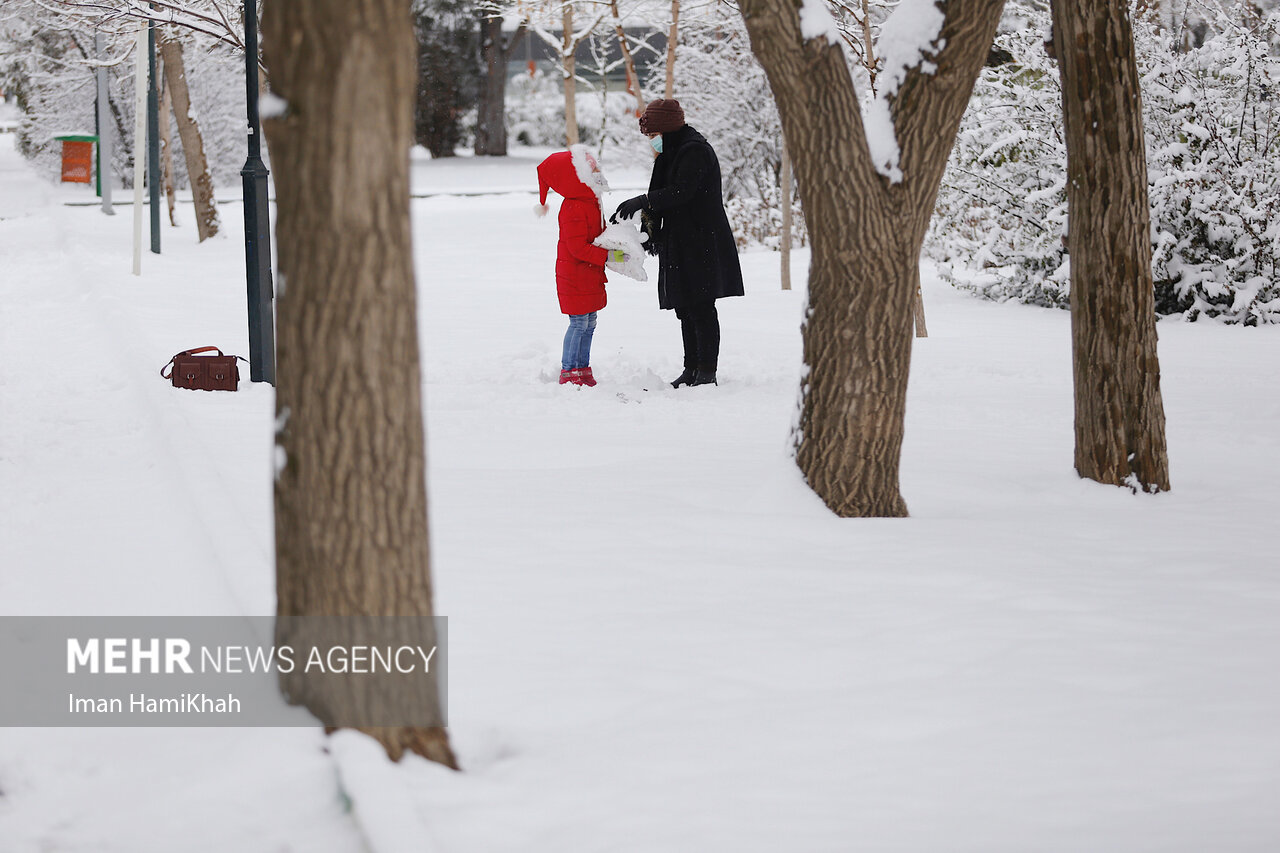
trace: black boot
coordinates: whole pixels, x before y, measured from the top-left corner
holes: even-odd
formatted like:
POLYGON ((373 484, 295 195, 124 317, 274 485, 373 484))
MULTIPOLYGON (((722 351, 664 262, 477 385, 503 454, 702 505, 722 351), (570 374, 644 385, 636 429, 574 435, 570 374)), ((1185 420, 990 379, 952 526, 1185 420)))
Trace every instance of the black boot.
POLYGON ((681 375, 671 382, 672 388, 677 388, 683 385, 689 385, 694 384, 696 376, 696 369, 691 367, 685 367, 681 375))
POLYGON ((718 385, 716 374, 716 367, 713 365, 709 367, 699 367, 695 373, 690 385, 697 386, 709 384, 718 385))

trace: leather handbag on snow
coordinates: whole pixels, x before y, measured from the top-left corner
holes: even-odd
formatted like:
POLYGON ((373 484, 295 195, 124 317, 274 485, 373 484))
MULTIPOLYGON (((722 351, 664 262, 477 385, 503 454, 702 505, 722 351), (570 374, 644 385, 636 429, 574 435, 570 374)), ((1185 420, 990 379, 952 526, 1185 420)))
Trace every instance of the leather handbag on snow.
POLYGON ((237 360, 245 360, 239 356, 223 354, 221 350, 213 346, 206 346, 178 353, 159 371, 163 378, 170 379, 174 387, 198 390, 210 390, 237 391, 239 376, 237 360), (215 351, 218 355, 199 355, 215 351), (166 368, 172 371, 166 375, 166 368))

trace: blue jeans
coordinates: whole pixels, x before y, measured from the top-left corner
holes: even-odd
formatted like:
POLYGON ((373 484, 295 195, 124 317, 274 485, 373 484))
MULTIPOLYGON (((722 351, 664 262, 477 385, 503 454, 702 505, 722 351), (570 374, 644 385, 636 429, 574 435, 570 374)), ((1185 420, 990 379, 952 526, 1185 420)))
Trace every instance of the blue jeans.
POLYGON ((597 322, 597 312, 586 314, 569 316, 569 325, 564 338, 562 357, 562 370, 568 370, 589 367, 592 338, 597 322))

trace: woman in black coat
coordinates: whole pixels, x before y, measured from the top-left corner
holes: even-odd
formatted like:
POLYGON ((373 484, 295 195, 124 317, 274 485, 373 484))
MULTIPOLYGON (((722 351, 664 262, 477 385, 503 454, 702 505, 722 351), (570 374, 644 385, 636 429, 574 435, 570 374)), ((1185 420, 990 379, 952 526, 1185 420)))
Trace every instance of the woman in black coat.
POLYGON ((649 239, 647 247, 659 256, 658 292, 660 309, 673 309, 681 322, 684 351, 684 370, 672 386, 716 384, 720 331, 715 299, 744 294, 736 245, 723 205, 719 162, 711 146, 699 132, 685 123, 683 111, 677 100, 657 100, 650 102, 640 120, 640 129, 658 152, 647 193, 620 203, 612 218, 628 218, 640 211, 649 239))

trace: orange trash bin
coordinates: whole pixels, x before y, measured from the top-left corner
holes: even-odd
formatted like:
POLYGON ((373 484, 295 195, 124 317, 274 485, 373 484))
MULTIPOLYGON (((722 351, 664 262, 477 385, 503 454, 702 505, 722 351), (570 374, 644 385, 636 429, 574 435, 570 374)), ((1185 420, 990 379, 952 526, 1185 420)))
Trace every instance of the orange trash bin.
POLYGON ((93 183, 93 147, 97 140, 96 136, 74 135, 56 137, 62 144, 62 174, 60 179, 64 182, 93 183))

